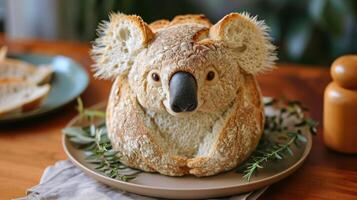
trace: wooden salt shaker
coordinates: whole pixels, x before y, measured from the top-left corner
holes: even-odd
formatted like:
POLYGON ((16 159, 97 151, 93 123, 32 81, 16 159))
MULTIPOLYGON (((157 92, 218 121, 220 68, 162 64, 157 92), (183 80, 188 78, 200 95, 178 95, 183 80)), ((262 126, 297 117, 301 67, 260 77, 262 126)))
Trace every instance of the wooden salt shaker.
POLYGON ((323 136, 325 144, 330 148, 337 151, 345 153, 357 153, 357 55, 346 55, 335 60, 331 68, 331 74, 333 81, 329 84, 325 90, 324 99, 324 111, 323 118, 324 130, 323 136))

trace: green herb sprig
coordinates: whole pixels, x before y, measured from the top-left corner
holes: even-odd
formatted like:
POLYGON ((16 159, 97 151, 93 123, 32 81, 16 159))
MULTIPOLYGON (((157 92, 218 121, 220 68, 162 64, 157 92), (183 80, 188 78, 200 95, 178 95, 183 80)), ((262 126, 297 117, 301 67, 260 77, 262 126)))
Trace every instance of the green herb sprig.
POLYGON ((76 108, 79 114, 79 117, 82 119, 84 119, 92 121, 97 118, 102 119, 106 118, 105 117, 105 112, 93 109, 85 109, 84 106, 83 102, 81 98, 77 98, 77 104, 76 108))
POLYGON ((82 101, 78 97, 77 101, 78 103, 77 110, 78 110, 80 119, 88 120, 91 122, 90 125, 82 127, 74 126, 68 127, 63 129, 63 133, 67 135, 72 143, 76 145, 76 147, 85 151, 87 163, 88 162, 95 165, 95 169, 105 174, 106 176, 124 181, 128 181, 134 178, 138 171, 130 168, 124 165, 120 161, 120 157, 117 151, 114 151, 111 144, 107 134, 107 130, 104 122, 105 112, 97 110, 89 109, 84 109, 82 101), (94 123, 95 120, 99 120, 99 123, 94 123))
POLYGON ((313 120, 306 117, 304 113, 308 110, 303 107, 299 101, 291 101, 284 99, 273 99, 265 104, 265 107, 273 107, 278 110, 277 114, 265 117, 266 121, 264 129, 264 133, 256 149, 244 164, 237 168, 236 172, 243 173, 244 180, 250 181, 255 174, 261 169, 265 167, 268 162, 285 159, 288 156, 293 156, 293 152, 291 148, 294 145, 299 147, 301 143, 306 143, 307 141, 306 137, 301 132, 307 130, 312 134, 316 134, 316 129, 317 123, 313 120), (294 124, 288 124, 287 121, 292 121, 294 124))

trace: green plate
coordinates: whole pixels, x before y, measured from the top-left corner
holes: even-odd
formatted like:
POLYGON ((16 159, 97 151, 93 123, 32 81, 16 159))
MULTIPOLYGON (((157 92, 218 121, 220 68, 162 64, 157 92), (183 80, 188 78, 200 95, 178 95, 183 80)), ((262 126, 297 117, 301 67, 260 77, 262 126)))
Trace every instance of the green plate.
POLYGON ((54 71, 51 82, 50 81, 51 87, 50 93, 42 105, 38 108, 27 112, 19 113, 12 115, 5 116, 0 118, 0 123, 14 121, 22 120, 47 113, 64 105, 72 101, 84 91, 88 85, 89 81, 88 75, 84 69, 80 64, 73 60, 67 57, 61 56, 49 56, 30 54, 15 54, 8 57, 18 59, 37 65, 44 64, 50 64, 54 71))

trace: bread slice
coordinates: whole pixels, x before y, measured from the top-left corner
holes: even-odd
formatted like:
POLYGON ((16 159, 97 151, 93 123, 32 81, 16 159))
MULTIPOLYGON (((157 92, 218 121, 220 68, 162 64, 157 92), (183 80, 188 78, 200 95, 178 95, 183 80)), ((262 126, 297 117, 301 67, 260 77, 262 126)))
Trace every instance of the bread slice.
POLYGON ((7 51, 7 47, 2 47, 0 50, 0 116, 13 114, 19 112, 30 110, 38 107, 43 101, 47 96, 50 90, 50 85, 46 84, 50 81, 53 71, 49 66, 40 66, 38 67, 32 64, 19 60, 14 59, 6 58, 7 51))
POLYGON ((47 96, 50 90, 50 86, 51 85, 47 84, 40 86, 34 84, 30 84, 22 82, 20 83, 16 83, 0 84, 0 116, 2 116, 10 113, 14 113, 31 110, 36 108, 40 105, 47 96))
POLYGON ((53 71, 49 66, 43 66, 37 67, 32 64, 23 61, 12 59, 6 58, 2 58, 4 59, 0 59, 0 84, 2 84, 20 82, 24 81, 30 84, 44 84, 49 82, 51 78, 53 71))

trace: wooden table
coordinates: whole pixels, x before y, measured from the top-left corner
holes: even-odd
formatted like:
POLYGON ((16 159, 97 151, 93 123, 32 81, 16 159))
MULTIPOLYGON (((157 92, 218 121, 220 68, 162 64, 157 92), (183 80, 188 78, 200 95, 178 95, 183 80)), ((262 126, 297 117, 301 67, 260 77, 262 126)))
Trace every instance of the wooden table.
MULTIPOLYGON (((74 101, 68 105, 50 114, 30 121, 0 126, 0 199, 6 199, 23 196, 27 188, 37 184, 46 166, 54 164, 57 160, 67 159, 62 149, 61 138, 61 130, 71 118, 76 115, 74 101)), ((313 140, 313 148, 308 158, 301 168, 292 175, 282 181, 271 186, 259 199, 330 199, 334 200, 351 199, 357 199, 357 156, 340 154, 329 150, 322 143, 322 126, 318 127, 318 134, 313 140)), ((311 67, 286 64, 280 64, 278 69, 270 73, 258 77, 264 96, 279 96, 283 95, 291 99, 301 100, 311 111, 311 116, 322 123, 322 112, 323 90, 330 80, 328 68, 311 67)), ((81 63, 90 74, 89 66, 92 62, 89 57, 88 52, 90 48, 89 44, 62 42, 24 41, 6 41, 4 37, 0 37, 0 43, 8 46, 11 53, 37 53, 53 55, 59 54, 71 57, 81 63)), ((91 76, 90 85, 82 95, 85 105, 89 106, 107 100, 111 82, 95 80, 91 76)))

